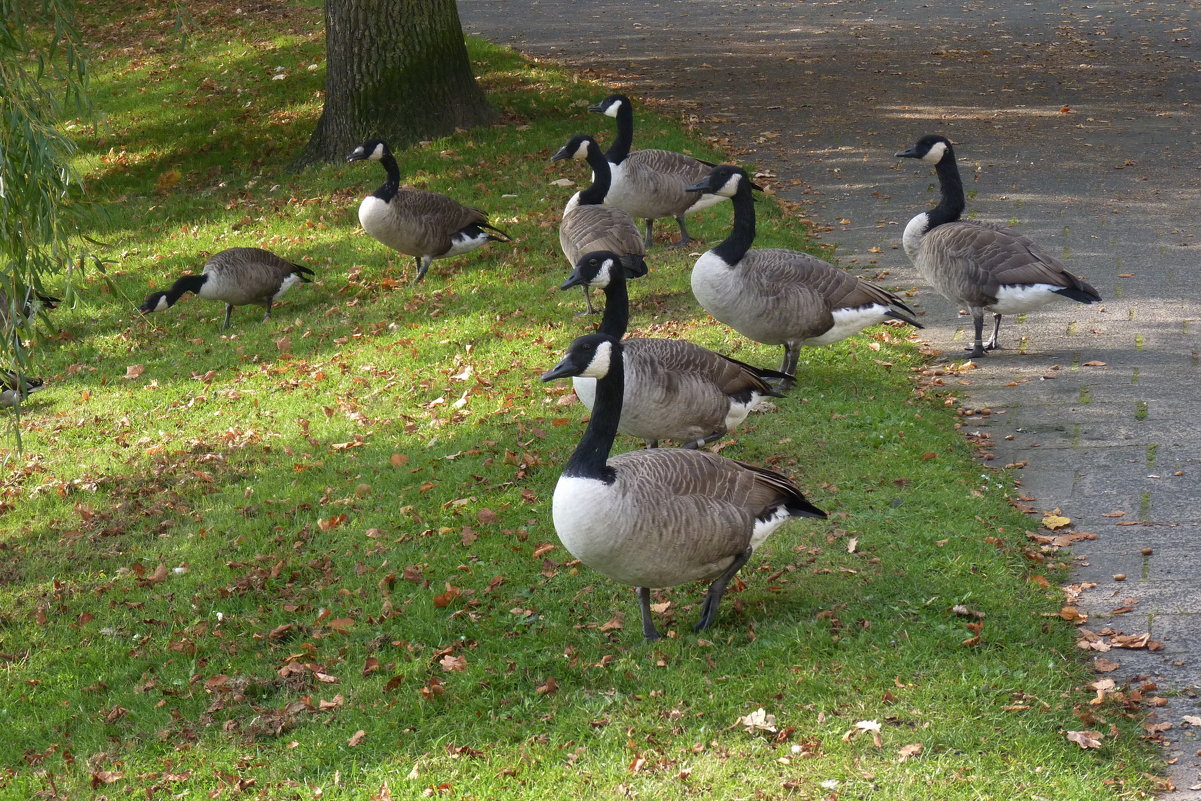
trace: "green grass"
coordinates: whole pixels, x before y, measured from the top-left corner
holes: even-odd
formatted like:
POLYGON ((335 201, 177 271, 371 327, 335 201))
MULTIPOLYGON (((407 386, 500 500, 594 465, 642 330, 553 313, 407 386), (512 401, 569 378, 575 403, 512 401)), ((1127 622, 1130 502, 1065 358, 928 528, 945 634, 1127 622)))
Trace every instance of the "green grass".
MULTIPOLYGON (((1137 717, 1112 701, 1094 708, 1071 628, 1057 617, 1057 558, 1031 546, 1005 480, 972 462, 949 400, 915 392, 913 377, 924 359, 902 329, 882 328, 803 355, 798 388, 722 442, 724 454, 789 472, 832 520, 791 524, 776 534, 743 572, 704 638, 690 632, 704 588, 689 585, 659 594, 669 640, 643 645, 633 593, 574 563, 556 541, 547 505, 561 465, 581 433, 583 415, 564 382, 544 386, 536 379, 591 322, 577 319, 579 292, 564 293, 555 224, 571 189, 551 184, 558 176, 586 181, 584 165, 547 161, 571 133, 612 137, 611 122, 584 110, 609 90, 477 41, 470 52, 503 122, 400 152, 405 179, 487 208, 516 241, 436 264, 422 285, 410 284, 414 266, 357 229, 356 203, 383 180, 375 165, 338 164, 297 174, 286 169, 318 117, 322 54, 320 9, 262 2, 235 16, 226 5, 194 7, 188 51, 181 51, 170 13, 99 0, 82 5, 93 56, 92 92, 103 121, 74 124, 93 193, 112 202, 113 228, 100 232, 111 279, 54 315, 62 333, 37 347, 49 388, 30 399, 21 422, 26 452, 10 455, 3 477, 0 560, 0 798, 36 798, 578 798, 583 791, 607 798, 1082 799, 1140 797, 1155 755, 1138 738, 1137 717), (316 270, 318 282, 294 288, 269 323, 243 308, 223 335, 221 306, 190 296, 173 309, 144 318, 131 311, 147 292, 201 266, 203 253, 240 245, 264 246, 316 270), (1104 748, 1085 752, 1064 738, 1066 729, 1103 730, 1104 748), (736 721, 763 707, 779 731, 748 733, 736 721), (956 603, 985 613, 978 643, 967 626, 956 603), (865 719, 881 723, 879 747, 869 732, 843 737, 865 719)), ((687 287, 691 255, 655 247, 650 276, 631 285, 633 324, 645 333, 683 336, 756 363, 775 367, 780 354, 742 339, 698 310, 687 287)), ((674 121, 641 113, 637 143, 723 156, 674 121)), ((761 202, 760 246, 815 247, 795 215, 761 202)), ((730 225, 726 206, 689 221, 694 233, 713 244, 730 225)))

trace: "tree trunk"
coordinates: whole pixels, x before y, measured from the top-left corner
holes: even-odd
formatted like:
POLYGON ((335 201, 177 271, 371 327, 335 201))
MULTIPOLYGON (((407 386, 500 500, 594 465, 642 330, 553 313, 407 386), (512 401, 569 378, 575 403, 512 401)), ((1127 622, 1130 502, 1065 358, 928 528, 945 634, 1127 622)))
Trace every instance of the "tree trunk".
POLYGON ((295 162, 298 167, 322 161, 341 161, 358 145, 370 138, 382 138, 395 148, 492 121, 497 116, 476 83, 467 53, 455 0, 325 0, 327 71, 323 113, 309 142, 295 162))

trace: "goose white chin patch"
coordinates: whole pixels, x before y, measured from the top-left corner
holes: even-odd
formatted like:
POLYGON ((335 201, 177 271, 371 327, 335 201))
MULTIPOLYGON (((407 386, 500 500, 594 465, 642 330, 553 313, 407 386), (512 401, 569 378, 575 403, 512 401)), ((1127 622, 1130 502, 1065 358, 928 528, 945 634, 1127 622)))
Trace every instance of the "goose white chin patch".
POLYGON ((158 312, 169 308, 170 304, 168 300, 166 295, 161 295, 158 300, 154 308, 154 311, 158 312))
POLYGON ((612 355, 612 342, 602 342, 598 346, 594 355, 586 367, 579 375, 597 378, 604 378, 608 373, 610 368, 612 355))
POLYGON ((605 259, 602 263, 594 279, 590 282, 590 286, 602 288, 608 287, 612 280, 613 271, 620 266, 612 259, 605 259))
POLYGON ((623 105, 623 101, 615 101, 606 108, 603 113, 606 116, 615 118, 618 114, 620 109, 623 105))
POLYGON ((369 158, 373 160, 382 160, 384 153, 384 147, 383 143, 378 143, 370 155, 369 158))
POLYGON ((735 173, 718 189, 716 193, 726 197, 732 197, 736 194, 741 182, 743 178, 742 174, 735 173))
POLYGON ((945 154, 947 147, 944 142, 936 142, 924 156, 922 156, 922 160, 933 164, 940 162, 945 154))

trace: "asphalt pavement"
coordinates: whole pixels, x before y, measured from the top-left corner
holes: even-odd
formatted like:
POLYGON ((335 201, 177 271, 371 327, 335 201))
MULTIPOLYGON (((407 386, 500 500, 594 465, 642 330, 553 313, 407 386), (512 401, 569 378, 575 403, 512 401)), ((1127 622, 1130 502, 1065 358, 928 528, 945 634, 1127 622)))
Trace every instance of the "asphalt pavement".
POLYGON ((1072 523, 1047 535, 1067 538, 1076 561, 1069 598, 1087 619, 1080 628, 1099 675, 1168 699, 1148 721, 1164 742, 1168 774, 1176 787, 1164 801, 1201 801, 1201 739, 1186 717, 1201 716, 1201 556, 1196 545, 1201 528, 1201 281, 1201 3, 1142 0, 1067 4, 1059 0, 877 3, 858 0, 680 0, 634 3, 606 0, 458 0, 464 29, 527 53, 603 74, 633 97, 686 117, 725 142, 740 162, 775 177, 780 196, 798 203, 844 266, 895 288, 916 288, 926 342, 959 365, 971 336, 970 319, 924 284, 899 247, 904 224, 937 198, 929 166, 892 157, 925 133, 941 133, 954 140, 972 217, 1009 224, 1037 241, 1097 287, 1105 302, 1088 306, 1065 301, 1002 324, 1001 350, 977 361, 960 376, 965 430, 997 466, 1010 465, 1036 517, 1057 510, 1072 523))

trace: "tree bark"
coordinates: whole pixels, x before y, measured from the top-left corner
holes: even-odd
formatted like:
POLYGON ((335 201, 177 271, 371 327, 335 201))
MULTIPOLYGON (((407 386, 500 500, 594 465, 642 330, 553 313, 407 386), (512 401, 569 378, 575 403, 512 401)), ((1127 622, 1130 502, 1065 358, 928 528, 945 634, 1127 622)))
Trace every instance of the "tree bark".
POLYGON ((371 138, 382 138, 395 148, 492 121, 496 115, 475 80, 466 49, 455 0, 325 0, 327 70, 323 113, 309 142, 296 161, 298 168, 321 161, 340 161, 359 144, 371 138))

